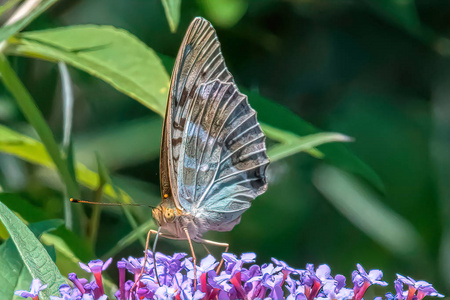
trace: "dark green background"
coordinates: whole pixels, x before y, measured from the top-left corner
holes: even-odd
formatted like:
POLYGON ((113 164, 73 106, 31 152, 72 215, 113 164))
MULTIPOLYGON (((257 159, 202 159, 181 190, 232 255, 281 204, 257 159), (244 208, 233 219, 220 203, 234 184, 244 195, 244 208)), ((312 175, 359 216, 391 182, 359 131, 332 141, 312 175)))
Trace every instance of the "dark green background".
MULTIPOLYGON (((154 0, 81 0, 60 2, 30 25, 27 30, 79 24, 108 24, 128 30, 160 54, 169 70, 188 24, 197 15, 210 20, 216 29, 228 67, 240 87, 253 91, 280 104, 323 130, 343 133, 356 139, 347 147, 371 167, 382 179, 386 191, 379 190, 362 179, 358 179, 369 193, 409 223, 423 240, 420 256, 402 257, 362 230, 322 195, 313 182, 320 181, 327 185, 327 178, 318 169, 325 163, 302 153, 274 163, 269 168, 269 188, 243 216, 242 222, 231 233, 210 233, 206 238, 229 242, 233 253, 256 252, 259 262, 267 262, 272 256, 303 269, 306 263, 330 264, 333 274, 341 273, 349 277, 358 262, 368 269, 381 268, 392 291, 395 272, 432 282, 441 293, 450 293, 449 180, 449 102, 450 98, 449 37, 450 2, 433 0, 411 1, 368 0, 266 1, 230 1, 225 12, 222 1, 183 1, 179 28, 174 35, 170 32, 161 2, 154 0)), ((158 157, 161 119, 154 113, 101 81, 70 67, 75 92, 74 131, 75 156, 95 169, 95 151, 100 151, 116 182, 133 195, 136 202, 156 204, 159 191, 158 157), (125 141, 110 147, 99 139, 106 138, 125 141), (138 126, 132 135, 124 131, 130 124, 138 126), (132 194, 136 186, 152 195, 132 194), (132 155, 130 149, 148 149, 132 155), (152 118, 157 126, 146 126, 152 118)), ((34 204, 45 208, 49 217, 62 218, 61 191, 42 169, 1 154, 1 183, 5 191, 20 193, 34 204)), ((58 138, 62 136, 58 71, 56 65, 31 59, 13 58, 13 63, 58 138)), ((101 256, 129 231, 130 227, 118 209, 106 209, 102 215, 96 255, 101 256)), ((0 122, 24 132, 31 132, 12 98, 3 95, 0 99, 0 122)), ((187 251, 187 242, 169 242, 161 240, 159 248, 163 252, 187 251)), ((138 242, 120 252, 120 256, 140 255, 142 248, 138 242)), ((151 217, 150 209, 141 208, 141 215, 151 217)), ((92 193, 84 189, 83 198, 92 199, 92 193)), ((263 107, 258 107, 260 114, 271 114, 263 107)), ((203 256, 204 250, 198 246, 198 253, 203 256)))

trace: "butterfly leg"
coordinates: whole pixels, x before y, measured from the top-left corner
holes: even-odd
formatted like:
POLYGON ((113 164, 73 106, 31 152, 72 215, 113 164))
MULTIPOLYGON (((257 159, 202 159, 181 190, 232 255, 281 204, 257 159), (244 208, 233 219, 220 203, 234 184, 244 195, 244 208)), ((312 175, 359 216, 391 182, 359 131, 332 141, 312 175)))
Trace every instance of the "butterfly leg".
POLYGON ((193 245, 191 239, 189 235, 188 229, 186 228, 187 227, 183 228, 185 232, 187 239, 189 243, 193 259, 194 271, 194 279, 195 277, 194 284, 194 289, 196 289, 197 280, 196 265, 196 257, 194 252, 193 245))
MULTIPOLYGON (((222 247, 226 248, 225 249, 224 253, 228 252, 229 246, 229 244, 227 243, 223 243, 207 240, 203 239, 198 242, 201 242, 203 244, 207 244, 222 247)), ((219 274, 220 269, 224 262, 223 257, 222 258, 216 270, 216 273, 219 274)))
MULTIPOLYGON (((147 262, 148 255, 148 251, 150 238, 152 233, 156 235, 158 235, 159 231, 151 230, 149 230, 147 235, 146 246, 144 256, 144 262, 141 271, 139 275, 135 281, 130 291, 133 291, 137 286, 137 285, 141 278, 145 270, 145 266, 147 262)), ((158 284, 161 286, 159 279, 156 272, 156 263, 155 254, 153 251, 154 264, 155 270, 155 274, 158 284)), ((155 247, 156 245, 156 238, 155 240, 155 247)))
POLYGON ((211 255, 211 253, 204 243, 200 244, 203 246, 206 252, 210 255, 211 255))

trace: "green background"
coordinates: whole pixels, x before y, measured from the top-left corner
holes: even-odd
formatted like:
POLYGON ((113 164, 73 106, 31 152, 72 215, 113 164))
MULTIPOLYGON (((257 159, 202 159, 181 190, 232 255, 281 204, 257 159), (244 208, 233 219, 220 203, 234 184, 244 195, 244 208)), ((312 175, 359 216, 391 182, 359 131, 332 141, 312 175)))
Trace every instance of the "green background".
MULTIPOLYGON (((392 290, 395 272, 433 283, 440 293, 450 293, 449 169, 450 49, 449 33, 450 1, 381 0, 253 1, 182 1, 177 32, 171 33, 163 6, 160 1, 80 0, 59 2, 26 27, 26 31, 82 24, 110 25, 127 30, 157 52, 169 74, 186 28, 195 16, 207 17, 216 29, 227 65, 241 89, 249 93, 250 102, 264 122, 300 135, 294 114, 325 131, 342 133, 355 139, 346 146, 381 178, 382 186, 366 176, 346 173, 345 159, 322 145, 326 160, 315 158, 303 152, 271 163, 268 171, 269 189, 256 200, 231 233, 207 233, 206 238, 230 244, 232 253, 255 252, 261 264, 275 257, 297 268, 304 268, 306 263, 329 264, 333 274, 345 274, 350 285, 351 273, 358 261, 367 269, 382 269, 390 285, 388 289, 376 289, 379 294, 392 290), (260 96, 286 107, 276 112, 260 96)), ((100 156, 114 183, 132 196, 135 202, 156 205, 159 200, 159 148, 162 119, 158 115, 99 79, 69 66, 74 91, 73 130, 74 157, 97 171, 96 151, 100 156)), ((0 153, 0 184, 3 191, 21 196, 23 201, 1 198, 4 203, 28 222, 64 218, 62 201, 68 201, 56 173, 9 155, 0 153)), ((63 139, 61 85, 57 64, 34 59, 11 56, 9 61, 35 100, 59 143, 63 139)), ((82 261, 104 256, 132 229, 120 208, 104 208, 102 212, 95 247, 71 233, 59 233, 82 261)), ((0 89, 0 124, 37 139, 36 134, 22 114, 15 101, 2 85, 0 89)), ((187 242, 171 242, 161 239, 158 248, 167 254, 188 250, 187 242)), ((141 255, 143 248, 138 241, 115 253, 115 258, 141 255)), ((130 210, 140 224, 151 218, 151 209, 144 207, 130 210)), ((64 276, 74 266, 57 259, 57 264, 64 276)), ((87 201, 94 198, 93 192, 83 188, 80 196, 87 201)), ((89 218, 92 213, 92 206, 83 206, 89 218)), ((198 255, 203 256, 205 251, 198 245, 198 255)), ((217 256, 221 249, 212 249, 217 256)), ((109 276, 118 276, 112 269, 109 276)))

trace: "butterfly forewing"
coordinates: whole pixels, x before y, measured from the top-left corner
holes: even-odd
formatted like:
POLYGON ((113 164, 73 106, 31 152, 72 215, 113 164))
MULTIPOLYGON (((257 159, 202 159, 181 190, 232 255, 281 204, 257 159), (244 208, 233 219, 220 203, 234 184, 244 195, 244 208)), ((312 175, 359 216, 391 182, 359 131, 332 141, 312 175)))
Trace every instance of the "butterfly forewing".
POLYGON ((257 121, 255 112, 249 105, 246 96, 239 91, 226 67, 215 31, 208 21, 197 17, 189 27, 179 52, 173 73, 163 135, 161 159, 161 185, 163 192, 173 194, 175 202, 187 212, 200 220, 202 224, 202 231, 211 230, 231 230, 234 225, 239 222, 240 216, 249 207, 251 200, 266 190, 265 170, 269 162, 265 150, 265 138, 257 121))

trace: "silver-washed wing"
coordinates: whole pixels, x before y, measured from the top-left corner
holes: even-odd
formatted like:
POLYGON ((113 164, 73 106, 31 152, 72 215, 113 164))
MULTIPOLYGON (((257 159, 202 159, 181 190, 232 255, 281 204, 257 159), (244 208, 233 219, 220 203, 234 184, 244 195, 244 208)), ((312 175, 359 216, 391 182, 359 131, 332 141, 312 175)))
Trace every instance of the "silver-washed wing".
MULTIPOLYGON (((246 96, 239 91, 226 67, 214 29, 209 22, 201 18, 196 18, 191 24, 182 43, 172 75, 171 92, 169 97, 163 141, 163 146, 168 148, 166 161, 162 163, 162 172, 167 167, 171 187, 175 202, 200 221, 200 231, 214 230, 219 231, 229 231, 239 222, 241 214, 250 207, 250 201, 265 191, 267 187, 265 171, 269 161, 265 151, 265 137, 257 121, 255 111, 250 107, 246 96)), ((165 182, 162 179, 163 192, 165 182)))

